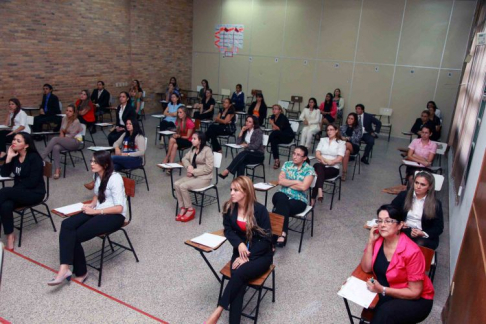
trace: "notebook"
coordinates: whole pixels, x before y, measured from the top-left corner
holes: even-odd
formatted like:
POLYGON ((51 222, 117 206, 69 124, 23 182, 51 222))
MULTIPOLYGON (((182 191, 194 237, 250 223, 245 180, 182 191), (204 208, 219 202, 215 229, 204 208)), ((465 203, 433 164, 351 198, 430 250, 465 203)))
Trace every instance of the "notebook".
POLYGON ((373 301, 377 294, 369 291, 366 286, 366 282, 355 277, 353 275, 347 279, 345 283, 341 288, 338 293, 338 295, 351 301, 367 309, 373 301))

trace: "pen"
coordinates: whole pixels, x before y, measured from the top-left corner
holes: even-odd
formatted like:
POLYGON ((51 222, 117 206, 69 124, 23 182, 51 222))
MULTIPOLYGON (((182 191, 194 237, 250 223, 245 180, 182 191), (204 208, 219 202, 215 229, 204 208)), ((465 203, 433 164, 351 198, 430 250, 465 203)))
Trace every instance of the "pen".
POLYGON ((372 283, 374 284, 374 278, 372 276, 370 280, 371 282, 372 283))
POLYGON ((249 251, 249 242, 247 242, 247 248, 249 251))

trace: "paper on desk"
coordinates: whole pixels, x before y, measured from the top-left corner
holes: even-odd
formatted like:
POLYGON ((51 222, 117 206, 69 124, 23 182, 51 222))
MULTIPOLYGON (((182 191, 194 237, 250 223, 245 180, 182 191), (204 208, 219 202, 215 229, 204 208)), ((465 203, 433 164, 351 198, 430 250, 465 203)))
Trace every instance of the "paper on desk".
POLYGON ((102 127, 109 126, 113 126, 113 124, 109 123, 95 123, 96 126, 100 126, 102 127))
POLYGON ((158 114, 160 115, 152 115, 152 117, 157 118, 163 118, 166 116, 162 114, 158 114))
POLYGON ((355 277, 353 275, 347 279, 346 283, 342 286, 338 293, 338 295, 351 301, 365 308, 368 308, 376 296, 377 294, 369 291, 366 286, 366 282, 355 277))
POLYGON ((115 149, 112 147, 106 146, 108 147, 102 146, 91 146, 87 148, 89 149, 87 150, 98 151, 107 151, 115 149))
POLYGON ((227 144, 224 144, 227 146, 232 148, 239 149, 243 147, 243 146, 237 144, 231 143, 227 144))
POLYGON ((81 209, 83 205, 83 203, 76 203, 74 204, 58 208, 54 209, 58 212, 62 214, 66 215, 78 212, 81 212, 81 209))
POLYGON ((406 160, 402 160, 402 162, 406 165, 416 167, 420 167, 424 168, 427 167, 419 163, 412 161, 406 160))
POLYGON ((263 190, 267 190, 271 188, 275 187, 275 185, 269 183, 265 183, 262 182, 254 184, 254 188, 257 189, 263 190))
POLYGON ((4 125, 0 125, 0 129, 10 129, 11 127, 4 125))
POLYGON ((10 177, 0 177, 0 181, 14 180, 14 178, 10 177))
POLYGON ((192 242, 206 246, 214 249, 215 248, 219 246, 224 242, 226 241, 226 237, 221 236, 209 233, 205 233, 195 238, 191 239, 191 243, 192 242))
POLYGON ((183 166, 177 163, 161 163, 163 164, 158 164, 158 166, 160 166, 164 168, 182 168, 183 166))
POLYGON ((171 131, 160 131, 157 133, 164 135, 172 135, 176 133, 177 132, 171 131))

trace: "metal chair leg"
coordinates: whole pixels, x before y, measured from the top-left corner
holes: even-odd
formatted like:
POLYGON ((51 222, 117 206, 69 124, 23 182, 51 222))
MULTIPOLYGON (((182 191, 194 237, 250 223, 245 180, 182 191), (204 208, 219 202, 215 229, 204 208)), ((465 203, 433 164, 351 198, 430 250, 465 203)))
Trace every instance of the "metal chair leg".
POLYGON ((124 233, 131 250, 133 253, 137 263, 138 262, 139 262, 138 256, 137 255, 130 240, 126 231, 124 230, 126 229, 121 228, 122 232, 124 233))
POLYGON ((199 222, 199 225, 201 225, 202 220, 202 216, 204 205, 204 195, 205 197, 204 193, 202 193, 201 202, 199 222))
POLYGON ((98 283, 98 287, 102 286, 101 285, 101 281, 102 277, 103 266, 104 252, 105 244, 107 236, 108 235, 105 235, 102 240, 102 247, 100 261, 99 276, 98 283))

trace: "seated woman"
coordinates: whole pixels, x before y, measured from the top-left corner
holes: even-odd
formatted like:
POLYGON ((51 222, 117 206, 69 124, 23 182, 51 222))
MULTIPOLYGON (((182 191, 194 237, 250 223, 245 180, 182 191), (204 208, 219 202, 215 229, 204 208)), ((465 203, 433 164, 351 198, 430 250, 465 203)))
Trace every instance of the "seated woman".
MULTIPOLYGON (((180 89, 178 85, 177 81, 175 77, 171 77, 169 82, 167 90, 172 86, 173 91, 179 94, 180 96, 180 89)), ((168 99, 167 101, 169 101, 168 99)))
POLYGON ((263 275, 273 263, 271 224, 268 212, 264 206, 256 201, 255 191, 251 180, 247 177, 238 177, 231 182, 230 200, 225 203, 223 209, 223 218, 224 232, 226 237, 233 247, 233 254, 231 260, 231 277, 224 291, 216 309, 205 322, 209 324, 216 324, 224 309, 229 309, 229 323, 240 323, 244 296, 248 282, 252 279, 263 275))
POLYGON ((300 145, 305 146, 310 150, 314 136, 319 132, 320 128, 319 122, 320 118, 320 111, 317 106, 317 102, 315 98, 310 98, 307 106, 302 112, 299 119, 303 121, 304 126, 301 132, 300 145))
POLYGON ((419 163, 421 166, 419 167, 407 166, 406 171, 409 184, 413 183, 412 182, 415 171, 421 170, 425 167, 431 166, 436 154, 437 148, 437 144, 431 141, 430 138, 432 131, 428 125, 422 127, 421 138, 416 139, 412 141, 408 147, 409 148, 407 156, 407 160, 419 163))
POLYGON ((321 112, 322 116, 322 126, 328 125, 334 123, 335 119, 337 115, 337 109, 338 109, 336 104, 333 100, 333 96, 331 93, 327 93, 324 102, 322 102, 319 108, 321 112))
POLYGON ((114 127, 110 131, 108 135, 108 141, 110 146, 112 146, 126 130, 126 121, 129 119, 134 121, 137 117, 135 111, 129 104, 129 93, 122 91, 119 96, 120 105, 117 107, 115 115, 116 115, 116 123, 114 127))
POLYGON ((30 134, 31 131, 27 121, 27 115, 21 108, 21 103, 17 98, 13 98, 9 100, 8 115, 7 113, 4 125, 11 127, 11 130, 0 130, 0 159, 6 157, 6 144, 12 142, 15 135, 21 132, 25 132, 30 134))
POLYGON ((429 126, 429 129, 433 129, 433 125, 434 126, 430 120, 430 113, 427 109, 421 112, 421 117, 416 119, 415 123, 414 124, 411 129, 411 133, 415 134, 419 138, 421 137, 422 129, 425 125, 429 126))
POLYGON ((79 121, 83 124, 87 125, 87 129, 89 129, 92 133, 96 133, 96 128, 94 124, 95 122, 95 107, 90 99, 90 95, 89 90, 82 90, 80 94, 80 98, 75 103, 76 108, 79 121))
POLYGON ((435 113, 437 108, 434 103, 434 105, 430 105, 430 107, 428 108, 430 115, 429 119, 431 123, 434 127, 432 131, 432 134, 430 138, 433 141, 437 141, 440 139, 441 135, 441 130, 442 124, 441 120, 435 113))
POLYGON ((273 212, 281 215, 285 217, 281 236, 277 239, 277 247, 283 247, 286 245, 289 220, 290 215, 294 215, 303 212, 308 205, 308 201, 306 192, 311 185, 316 174, 314 168, 309 164, 308 155, 308 149, 304 146, 297 146, 292 155, 292 161, 285 162, 280 172, 278 182, 281 188, 272 198, 273 206, 273 212))
POLYGON ((237 84, 236 87, 236 91, 232 94, 231 101, 231 102, 235 108, 236 111, 244 111, 245 109, 245 95, 242 91, 242 86, 241 84, 237 84))
POLYGON ((431 173, 424 171, 419 171, 415 176, 414 185, 407 191, 403 191, 390 203, 400 210, 406 215, 405 223, 402 230, 409 238, 419 245, 435 250, 439 244, 439 237, 442 233, 444 228, 443 213, 441 203, 435 196, 435 178, 431 173))
POLYGON ((47 283, 50 286, 55 286, 61 284, 65 280, 70 281, 73 272, 79 282, 84 282, 88 276, 84 251, 81 243, 88 241, 99 235, 116 231, 122 227, 124 223, 127 209, 124 183, 121 175, 115 172, 112 160, 109 152, 105 151, 99 151, 94 153, 91 162, 91 169, 95 176, 94 197, 90 203, 83 205, 81 212, 66 219, 62 222, 59 238, 60 252, 60 267, 55 278, 47 283), (69 265, 73 265, 73 271, 69 270, 69 265))
POLYGON ((314 205, 316 197, 321 203, 323 200, 323 187, 325 180, 334 178, 339 175, 340 165, 345 155, 346 147, 346 143, 342 138, 339 130, 336 125, 331 124, 326 127, 327 136, 329 137, 321 138, 316 151, 316 158, 319 162, 313 165, 317 176, 316 186, 313 188, 312 195, 312 205, 314 205))
POLYGON ((143 92, 144 92, 139 81, 140 80, 134 80, 132 81, 132 85, 131 87, 135 88, 136 94, 137 99, 140 99, 142 101, 144 100, 143 95, 144 97, 143 92))
POLYGON ((343 170, 341 178, 343 182, 346 180, 347 171, 350 155, 354 155, 358 153, 360 149, 360 143, 362 135, 362 127, 359 127, 358 118, 357 113, 350 113, 347 118, 346 125, 342 125, 340 130, 342 135, 343 140, 346 141, 346 150, 344 158, 342 163, 343 165, 343 170))
POLYGON ((426 106, 427 110, 430 110, 431 107, 435 108, 435 114, 438 118, 442 119, 443 117, 440 110, 437 106, 435 102, 433 101, 429 101, 426 106))
POLYGON ((248 116, 255 116, 258 118, 259 126, 264 127, 267 115, 267 106, 265 102, 263 94, 259 92, 255 95, 256 97, 256 101, 251 104, 248 110, 248 116))
MULTIPOLYGON (((179 107, 177 111, 176 129, 176 133, 170 138, 169 145, 166 156, 162 163, 170 163, 174 162, 177 153, 177 149, 180 148, 182 149, 191 147, 192 144, 190 140, 194 131, 195 124, 188 115, 188 110, 184 107, 179 107)), ((169 168, 166 173, 170 175, 171 171, 169 168)))
POLYGON ((129 104, 131 108, 135 111, 137 115, 140 115, 141 113, 141 100, 138 96, 137 91, 135 87, 131 87, 129 91, 130 99, 129 104))
POLYGON ((137 120, 133 120, 127 119, 126 126, 127 131, 115 142, 113 146, 115 149, 115 154, 112 158, 115 172, 125 169, 134 169, 139 167, 143 164, 143 160, 146 148, 145 145, 145 138, 143 133, 137 120))
POLYGON ((83 140, 81 133, 82 131, 82 126, 78 119, 74 105, 71 104, 66 107, 66 115, 62 120, 59 137, 52 137, 47 146, 41 155, 42 159, 45 160, 52 152, 52 158, 54 162, 54 166, 55 172, 53 178, 60 179, 61 169, 60 161, 61 157, 60 151, 70 151, 77 150, 80 146, 80 144, 83 140))
POLYGON ((176 217, 176 221, 188 222, 194 218, 196 212, 192 205, 191 198, 189 190, 203 188, 210 185, 213 175, 214 160, 212 151, 209 146, 206 146, 206 137, 204 133, 200 131, 193 133, 191 140, 192 148, 186 154, 182 160, 183 165, 186 170, 186 176, 179 179, 174 183, 174 186, 180 211, 176 217))
POLYGON ((213 124, 210 125, 206 133, 206 138, 211 141, 212 148, 214 152, 221 152, 222 150, 221 146, 218 140, 218 136, 225 135, 232 135, 236 132, 235 117, 235 111, 230 99, 226 97, 223 101, 223 109, 218 115, 215 120, 213 124))
POLYGON ((264 159, 263 132, 258 123, 258 119, 254 116, 248 116, 245 125, 241 130, 239 134, 236 142, 243 147, 243 150, 239 152, 237 156, 233 159, 229 165, 222 173, 218 175, 220 178, 225 179, 230 173, 239 176, 241 176, 245 174, 246 165, 262 163, 264 159))
POLYGON ((340 121, 341 120, 343 116, 344 106, 344 100, 341 95, 341 91, 338 87, 334 90, 334 94, 333 101, 336 105, 337 107, 337 117, 340 121))
POLYGON ((194 105, 194 119, 196 119, 196 127, 198 130, 201 119, 202 120, 212 120, 213 118, 214 112, 214 108, 216 103, 213 97, 212 96, 212 90, 207 88, 205 97, 203 98, 201 103, 199 104, 194 105), (198 110, 200 111, 195 111, 198 110))
MULTIPOLYGON (((199 92, 198 95, 199 100, 201 100, 201 101, 205 98, 207 89, 210 89, 208 81, 206 79, 202 79, 201 84, 202 87, 199 92)), ((197 108, 195 104, 194 108, 197 108)))
POLYGON ((7 241, 6 248, 13 251, 15 242, 13 216, 14 209, 21 206, 35 205, 43 200, 46 192, 43 174, 43 163, 41 158, 37 151, 33 140, 29 133, 21 132, 15 135, 11 145, 8 150, 4 165, 1 169, 1 177, 9 177, 13 172, 14 182, 13 187, 5 187, 0 190, 0 218, 7 241))
POLYGON ((270 117, 269 122, 273 131, 270 134, 269 139, 269 143, 271 147, 271 151, 274 159, 274 164, 273 169, 280 169, 279 150, 279 144, 287 144, 291 143, 295 136, 288 119, 283 113, 283 108, 279 105, 273 105, 272 108, 273 115, 270 117))
POLYGON ((377 210, 378 224, 371 228, 368 241, 361 260, 361 269, 366 272, 373 272, 373 276, 366 282, 369 291, 377 293, 380 300, 374 309, 374 315, 371 323, 419 323, 426 319, 432 309, 434 294, 434 288, 429 278, 425 273, 425 258, 420 248, 401 231, 404 225, 404 215, 392 205, 383 205, 377 210))
POLYGON ((170 100, 169 103, 166 108, 165 107, 164 114, 165 118, 161 120, 159 124, 160 130, 160 131, 164 131, 176 128, 175 124, 177 117, 177 111, 179 107, 183 106, 180 102, 180 98, 178 94, 174 93, 170 96, 170 100))

